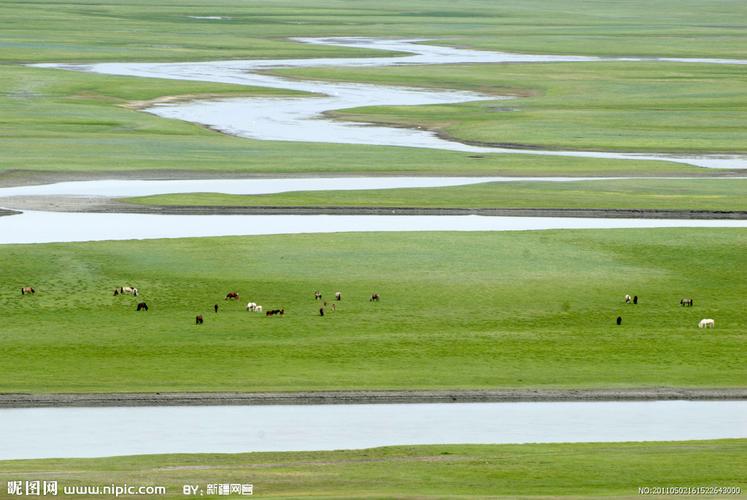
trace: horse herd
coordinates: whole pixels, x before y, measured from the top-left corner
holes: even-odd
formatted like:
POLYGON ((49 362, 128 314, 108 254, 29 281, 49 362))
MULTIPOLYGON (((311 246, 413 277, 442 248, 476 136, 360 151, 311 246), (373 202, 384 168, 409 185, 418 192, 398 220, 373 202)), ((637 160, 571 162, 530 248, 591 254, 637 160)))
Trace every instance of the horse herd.
MULTIPOLYGON (((705 318, 698 323, 698 328, 715 328, 715 319, 705 318)), ((636 295, 632 297, 627 293, 624 298, 626 304, 631 304, 638 305, 638 296, 636 295)), ((694 302, 692 298, 682 298, 680 301, 680 305, 684 307, 692 307, 694 302)), ((617 325, 622 325, 622 317, 618 316, 616 320, 617 325)))
MULTIPOLYGON (((119 286, 114 289, 113 296, 124 295, 131 295, 136 297, 140 294, 136 287, 128 286, 119 286)), ((698 328, 715 328, 715 320, 710 318, 704 318, 698 324, 698 328)), ((253 302, 249 302, 246 306, 246 311, 259 313, 263 312, 263 306, 253 302)), ((272 309, 265 312, 266 317, 275 316, 283 316, 285 313, 285 309, 281 307, 280 309, 272 309)), ((632 296, 627 293, 624 298, 626 304, 632 304, 637 305, 639 300, 637 295, 632 296)), ((235 291, 230 291, 226 295, 224 300, 234 300, 239 301, 240 297, 239 293, 235 291)), ((34 288, 30 286, 21 287, 21 295, 35 294, 36 292, 34 288)), ((680 305, 684 307, 692 307, 694 302, 692 298, 681 298, 680 305)), ((148 311, 149 308, 146 302, 139 302, 136 307, 136 311, 148 311)), ((199 325, 204 323, 204 316, 200 314, 195 317, 195 324, 199 325)), ((381 296, 375 292, 370 297, 369 302, 378 302, 381 296)), ((320 316, 325 316, 325 308, 329 305, 325 301, 319 311, 320 316)), ((318 290, 314 291, 315 300, 322 301, 322 293, 318 290)), ((334 295, 336 301, 342 301, 342 293, 338 290, 334 295)), ((616 321, 617 326, 622 324, 622 316, 617 316, 616 321)), ((331 310, 336 311, 337 307, 335 303, 331 303, 331 310)), ((215 313, 217 313, 219 309, 218 303, 213 306, 215 313)))

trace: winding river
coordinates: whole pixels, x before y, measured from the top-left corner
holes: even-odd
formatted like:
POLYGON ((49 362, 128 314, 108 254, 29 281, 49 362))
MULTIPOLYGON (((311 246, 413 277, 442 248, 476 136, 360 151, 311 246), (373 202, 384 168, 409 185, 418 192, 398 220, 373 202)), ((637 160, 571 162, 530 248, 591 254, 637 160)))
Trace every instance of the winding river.
POLYGON ((237 98, 206 100, 156 105, 145 110, 155 115, 198 123, 232 135, 262 140, 320 142, 430 148, 479 153, 523 154, 633 160, 669 161, 710 168, 747 169, 747 155, 688 155, 577 151, 557 151, 474 146, 443 139, 429 131, 345 122, 324 118, 323 112, 366 106, 447 104, 484 100, 511 99, 455 90, 430 90, 355 83, 337 83, 294 80, 260 73, 274 68, 351 67, 477 63, 537 63, 560 62, 637 61, 677 62, 709 64, 747 64, 747 60, 691 58, 606 58, 582 56, 535 55, 480 51, 422 44, 415 40, 385 40, 365 38, 297 38, 298 42, 393 51, 410 55, 367 58, 322 58, 279 60, 243 60, 185 63, 104 63, 77 65, 63 64, 35 64, 36 67, 57 68, 106 74, 168 79, 202 81, 275 88, 314 93, 312 97, 237 98))
POLYGON ((736 438, 747 438, 747 401, 658 401, 641 402, 388 404, 270 406, 50 408, 0 410, 0 460, 60 457, 88 457, 164 453, 235 453, 257 451, 290 451, 347 449, 394 445, 488 443, 655 441, 736 438))

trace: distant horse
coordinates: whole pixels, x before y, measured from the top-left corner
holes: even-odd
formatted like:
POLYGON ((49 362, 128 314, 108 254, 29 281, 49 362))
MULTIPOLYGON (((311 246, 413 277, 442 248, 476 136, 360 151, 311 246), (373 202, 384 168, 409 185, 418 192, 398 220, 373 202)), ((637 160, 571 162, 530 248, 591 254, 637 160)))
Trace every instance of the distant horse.
POLYGON ((715 320, 711 319, 702 319, 699 323, 698 327, 701 328, 715 328, 715 320))
POLYGON ((616 320, 616 324, 619 325, 621 325, 622 321, 622 319, 619 315, 616 320))
POLYGON ((254 302, 249 302, 248 304, 247 302, 246 309, 248 311, 256 311, 257 307, 257 304, 254 302))
POLYGON ((261 305, 256 305, 254 310, 258 313, 261 313, 263 309, 263 306, 261 305))
POLYGON ((378 293, 373 293, 371 296, 370 301, 379 301, 380 299, 380 297, 378 293))
POLYGON ((284 309, 279 309, 269 310, 266 312, 266 316, 271 316, 280 315, 280 316, 284 315, 284 309))
POLYGON ((632 300, 631 296, 627 294, 625 296, 625 300, 626 304, 630 304, 632 300))
POLYGON ((219 309, 219 305, 218 304, 214 304, 214 309, 215 313, 217 313, 219 309))
POLYGON ((322 295, 320 291, 316 291, 314 292, 315 300, 321 300, 322 296, 322 295))
POLYGON ((224 300, 230 300, 228 299, 235 300, 239 300, 239 293, 234 291, 230 292, 228 292, 224 300))
POLYGON ((204 320, 203 316, 201 315, 197 315, 195 320, 197 325, 203 324, 204 320))
POLYGON ((638 303, 638 297, 637 295, 633 297, 633 303, 634 305, 638 303))
POLYGON ((319 310, 319 312, 320 316, 324 317, 324 307, 321 307, 319 310))
POLYGON ((134 296, 138 296, 138 289, 134 287, 127 286, 125 287, 120 287, 119 292, 121 294, 130 294, 134 296))
POLYGON ((682 298, 680 302, 681 306, 685 306, 692 307, 693 305, 693 299, 691 298, 682 298))
POLYGON ((137 308, 136 311, 139 311, 144 310, 147 312, 149 308, 148 309, 148 305, 144 302, 141 302, 137 304, 137 308))
POLYGON ((22 295, 29 294, 35 294, 35 291, 33 287, 22 287, 21 290, 22 295))
POLYGON ((337 291, 339 292, 335 292, 335 299, 338 301, 342 300, 341 299, 341 292, 337 291))

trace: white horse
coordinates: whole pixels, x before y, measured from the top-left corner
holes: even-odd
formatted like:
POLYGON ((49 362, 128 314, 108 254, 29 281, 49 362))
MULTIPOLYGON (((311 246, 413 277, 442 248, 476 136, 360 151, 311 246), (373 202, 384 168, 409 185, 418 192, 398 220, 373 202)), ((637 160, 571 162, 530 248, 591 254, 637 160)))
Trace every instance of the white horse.
POLYGON ((138 296, 138 289, 134 287, 126 286, 120 288, 120 293, 123 294, 130 294, 134 296, 138 296))
POLYGON ((261 305, 256 305, 255 309, 255 312, 260 313, 262 312, 263 308, 261 305))
POLYGON ((630 295, 626 294, 625 297, 625 301, 627 304, 631 303, 632 299, 632 297, 630 295))
POLYGON ((698 327, 701 328, 715 328, 715 320, 713 319, 703 319, 699 322, 698 327))
POLYGON ((248 304, 247 302, 246 309, 248 311, 255 311, 257 307, 257 304, 254 302, 249 302, 248 304))

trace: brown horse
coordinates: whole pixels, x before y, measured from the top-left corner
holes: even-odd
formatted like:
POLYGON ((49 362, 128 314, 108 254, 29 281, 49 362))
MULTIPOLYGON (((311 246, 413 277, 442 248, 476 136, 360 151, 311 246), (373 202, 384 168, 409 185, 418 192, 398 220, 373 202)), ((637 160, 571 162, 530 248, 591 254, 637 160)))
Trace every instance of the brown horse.
POLYGON ((204 320, 202 315, 197 315, 196 318, 196 324, 198 325, 203 324, 204 320))
POLYGON ((149 308, 148 309, 148 305, 144 302, 141 302, 137 304, 137 308, 136 311, 139 311, 144 310, 147 312, 149 308))
POLYGON ((280 316, 284 315, 284 310, 282 307, 281 309, 269 310, 266 312, 266 316, 271 316, 280 315, 280 316))
POLYGON ((35 294, 35 291, 33 287, 22 287, 21 290, 22 295, 29 294, 35 294))
POLYGON ((378 293, 373 293, 370 299, 370 301, 377 301, 377 303, 380 299, 380 297, 378 293))
POLYGON ((228 299, 235 300, 239 300, 239 293, 234 291, 230 292, 228 292, 224 300, 230 300, 228 299))

